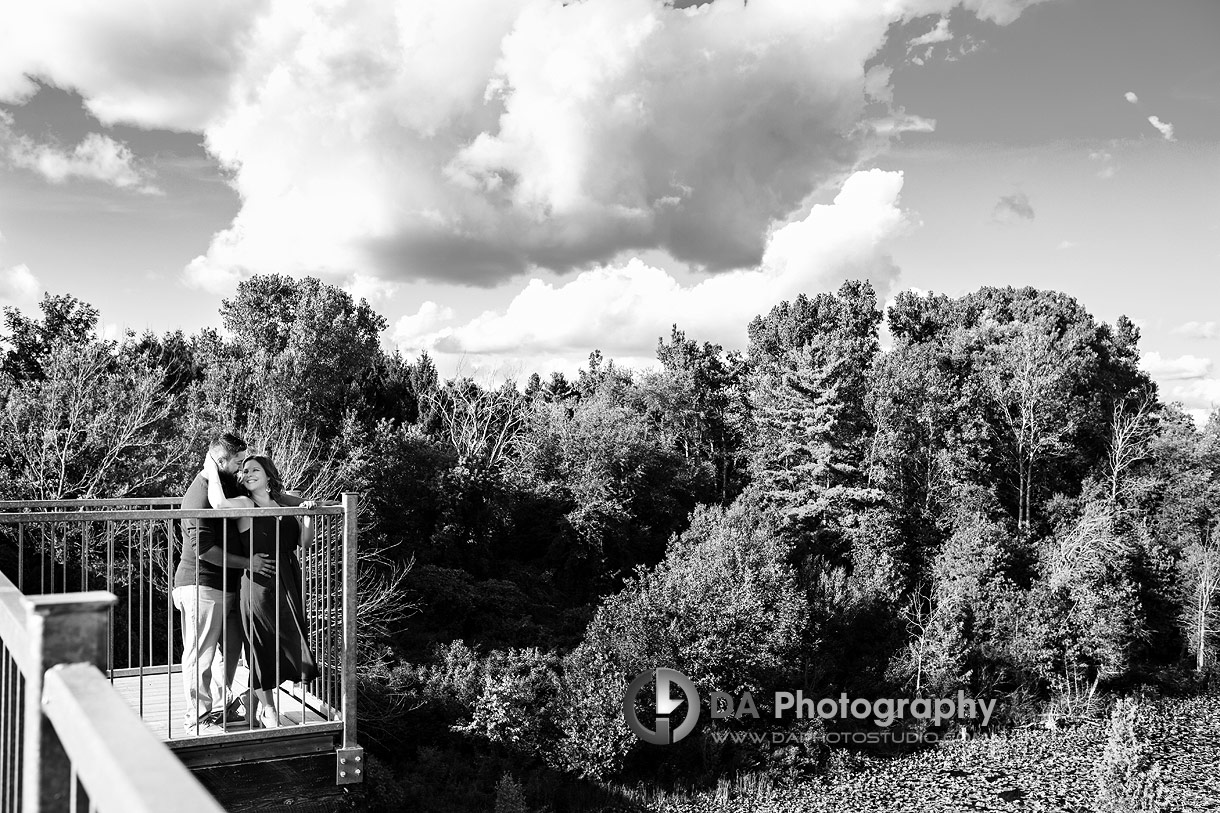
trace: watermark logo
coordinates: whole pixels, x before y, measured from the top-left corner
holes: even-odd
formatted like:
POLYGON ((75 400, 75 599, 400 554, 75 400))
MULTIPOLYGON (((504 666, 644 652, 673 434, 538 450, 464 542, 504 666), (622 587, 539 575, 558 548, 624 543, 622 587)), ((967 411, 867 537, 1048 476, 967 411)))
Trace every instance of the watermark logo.
MULTIPOLYGON (((954 698, 849 698, 845 692, 838 697, 807 697, 799 690, 795 692, 777 691, 769 708, 777 723, 786 718, 832 720, 871 720, 882 731, 825 731, 820 734, 773 732, 769 734, 713 732, 712 736, 719 744, 731 738, 733 742, 763 742, 758 737, 770 737, 772 745, 815 736, 830 744, 859 744, 886 742, 934 742, 940 738, 938 732, 925 730, 926 726, 938 727, 948 722, 981 719, 983 728, 989 724, 996 702, 968 697, 962 690, 954 698), (898 720, 910 720, 925 724, 918 731, 888 730, 898 720)), ((676 744, 692 732, 700 716, 700 696, 693 682, 677 670, 660 667, 640 673, 629 685, 623 700, 624 717, 631 731, 644 742, 660 745, 676 744), (650 682, 655 684, 655 730, 647 727, 638 717, 636 705, 644 689, 650 682), (678 714, 684 703, 685 709, 679 722, 678 714), (676 699, 672 691, 675 687, 681 693, 676 699)), ((743 691, 738 698, 726 692, 712 691, 709 697, 710 716, 714 720, 751 718, 758 720, 762 717, 750 691, 743 691)))
POLYGON ((700 715, 700 699, 697 689, 691 680, 677 670, 661 667, 643 672, 636 676, 627 688, 623 703, 624 717, 631 731, 643 741, 658 745, 666 745, 678 742, 684 738, 694 729, 700 715), (636 710, 636 700, 650 680, 655 682, 656 729, 649 729, 639 720, 636 710), (682 705, 686 701, 685 716, 677 727, 673 726, 675 714, 682 705), (675 700, 671 692, 671 686, 679 689, 682 696, 675 700))

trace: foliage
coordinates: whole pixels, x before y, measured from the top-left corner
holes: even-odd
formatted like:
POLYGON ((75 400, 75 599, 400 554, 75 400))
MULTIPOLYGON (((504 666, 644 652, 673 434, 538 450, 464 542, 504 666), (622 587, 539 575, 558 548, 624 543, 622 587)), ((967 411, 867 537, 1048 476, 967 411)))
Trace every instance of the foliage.
POLYGON ((39 304, 42 319, 28 317, 13 307, 4 307, 4 334, 0 336, 0 343, 8 347, 0 370, 17 382, 42 378, 45 374, 43 367, 49 355, 62 345, 76 346, 87 345, 92 341, 99 315, 96 308, 69 295, 54 295, 46 292, 39 304))
POLYGON ((789 561, 791 550, 771 522, 753 503, 740 500, 727 509, 706 505, 695 510, 688 530, 673 540, 664 560, 652 571, 641 571, 622 592, 606 600, 587 631, 586 642, 616 664, 625 676, 659 665, 670 665, 709 691, 765 693, 778 687, 792 671, 806 621, 806 608, 789 561))
POLYGON ((363 299, 357 304, 347 292, 310 277, 297 280, 274 274, 254 276, 238 284, 235 298, 223 300, 220 313, 225 329, 233 336, 240 351, 230 358, 241 366, 212 369, 212 375, 249 374, 260 397, 233 405, 238 424, 244 423, 246 414, 290 403, 304 423, 328 441, 338 429, 343 415, 360 401, 362 381, 372 371, 381 352, 379 335, 388 325, 363 299))
POLYGON ((551 730, 560 689, 557 657, 534 648, 492 653, 483 668, 483 684, 470 721, 458 727, 460 731, 478 735, 527 756, 540 756, 548 752, 556 738, 551 730))
POLYGON ((1151 749, 1140 733, 1141 704, 1125 697, 1116 703, 1110 716, 1107 739, 1101 759, 1096 769, 1097 794, 1095 802, 1097 810, 1107 813, 1142 813, 1160 810, 1159 797, 1162 792, 1158 768, 1153 762, 1151 749))
MULTIPOLYGON (((539 371, 525 383, 444 379, 427 353, 410 360, 380 347, 386 323, 368 304, 316 279, 258 275, 242 283, 220 311, 224 328, 97 340, 97 310, 70 296, 46 296, 34 318, 6 308, 0 379, 0 494, 17 499, 182 493, 209 433, 230 426, 275 459, 290 486, 310 496, 360 493, 361 697, 383 713, 361 725, 370 747, 411 755, 391 773, 387 798, 418 806, 444 781, 471 785, 446 797, 481 808, 560 798, 539 788, 541 772, 587 783, 657 778, 714 782, 716 770, 770 768, 765 782, 820 764, 821 752, 697 754, 694 743, 647 760, 622 720, 622 691, 637 673, 664 664, 688 674, 703 691, 836 693, 1000 696, 1009 722, 1092 715, 1104 691, 1142 681, 1194 685, 1183 676, 1214 671, 1220 623, 1216 530, 1220 525, 1220 413, 1201 431, 1179 406, 1163 403, 1139 364, 1139 331, 1129 319, 1101 324, 1070 296, 1027 288, 984 288, 958 297, 901 292, 884 314, 893 346, 882 350, 877 294, 863 281, 779 303, 750 322, 744 356, 674 328, 656 343, 657 368, 630 370, 594 350, 577 374, 539 371)), ((1105 784, 1118 799, 1139 777, 1134 735, 1118 728, 1105 784)))
POLYGON ((529 808, 526 803, 525 794, 522 785, 509 774, 504 774, 496 787, 495 806, 495 813, 529 813, 529 808))
POLYGON ((174 395, 163 390, 161 374, 142 357, 123 353, 105 342, 61 343, 46 350, 40 358, 41 375, 17 381, 0 373, 0 462, 8 471, 14 496, 53 499, 162 494, 173 490, 171 484, 180 480, 192 454, 199 446, 202 430, 198 415, 187 412, 186 395, 174 395))

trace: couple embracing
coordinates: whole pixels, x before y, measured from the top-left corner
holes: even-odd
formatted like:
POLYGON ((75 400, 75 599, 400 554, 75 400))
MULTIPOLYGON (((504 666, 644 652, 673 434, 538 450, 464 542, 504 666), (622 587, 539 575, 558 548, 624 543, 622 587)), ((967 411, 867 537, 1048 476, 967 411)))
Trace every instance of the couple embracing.
MULTIPOLYGON (((186 702, 185 728, 192 733, 220 733, 229 722, 248 722, 238 709, 238 698, 225 702, 236 671, 238 656, 244 648, 254 700, 244 705, 263 727, 278 727, 281 722, 274 697, 281 681, 308 682, 318 677, 318 668, 308 648, 297 546, 310 546, 314 531, 310 517, 244 517, 234 520, 184 519, 182 553, 175 575, 171 599, 180 613, 183 638, 182 687, 186 702)), ((268 455, 247 456, 245 440, 227 431, 212 439, 200 474, 196 476, 182 500, 182 509, 278 507, 312 507, 316 504, 284 492, 280 475, 268 455)))

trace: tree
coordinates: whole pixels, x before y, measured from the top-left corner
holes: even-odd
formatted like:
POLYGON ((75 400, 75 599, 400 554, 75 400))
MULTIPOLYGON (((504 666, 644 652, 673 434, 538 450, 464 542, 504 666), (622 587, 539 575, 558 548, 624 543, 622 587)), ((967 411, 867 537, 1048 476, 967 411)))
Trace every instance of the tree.
POLYGON ((458 455, 458 465, 471 471, 494 472, 504 464, 515 437, 524 425, 527 413, 527 402, 510 381, 495 389, 486 389, 467 378, 449 382, 445 387, 425 394, 423 399, 439 417, 445 435, 458 455))
POLYGON ((661 663, 673 666, 706 690, 732 693, 773 691, 793 675, 807 617, 807 607, 790 562, 791 548, 764 513, 747 500, 738 500, 732 507, 701 506, 693 513, 690 527, 672 542, 664 560, 652 570, 642 570, 620 593, 604 601, 586 633, 586 646, 605 654, 622 675, 633 675, 661 663))
POLYGON ((702 344, 690 339, 674 324, 669 343, 658 339, 657 357, 663 367, 661 373, 641 379, 640 389, 652 388, 659 397, 654 400, 659 419, 675 429, 685 457, 689 460, 709 463, 715 471, 717 498, 722 504, 730 501, 743 487, 744 436, 748 418, 748 403, 745 397, 746 365, 739 353, 725 353, 720 345, 706 342, 702 344))
POLYGON ((0 344, 7 344, 10 348, 5 356, 2 371, 18 382, 43 376, 43 362, 52 350, 61 345, 83 345, 91 340, 96 329, 99 313, 94 307, 68 294, 58 295, 45 293, 38 306, 43 315, 41 319, 25 317, 17 308, 4 307, 5 335, 0 336, 0 344))
POLYGON ((1188 586, 1186 606, 1182 615, 1188 640, 1196 656, 1196 670, 1203 673, 1208 662, 1207 654, 1209 647, 1214 651, 1220 636, 1220 555, 1220 545, 1213 534, 1209 533, 1205 538, 1190 545, 1185 552, 1183 567, 1188 586))
POLYGON ((41 375, 20 382, 0 381, 0 459, 16 480, 16 497, 28 499, 71 499, 172 493, 192 452, 201 429, 181 412, 181 399, 162 390, 162 373, 141 357, 115 353, 109 343, 57 344, 41 360, 41 375))
MULTIPOLYGON (((362 389, 380 356, 380 334, 388 325, 363 299, 357 304, 347 292, 311 277, 296 280, 275 274, 255 276, 239 283, 235 298, 222 301, 221 314, 224 326, 241 349, 242 370, 253 378, 260 402, 239 405, 240 416, 268 401, 289 403, 296 418, 313 429, 327 441, 339 430, 346 411, 362 405, 362 389)), ((237 374, 238 370, 219 370, 216 375, 237 374)))
POLYGON ((998 418, 994 426, 1015 472, 1018 529, 1029 529, 1032 498, 1041 465, 1052 459, 1072 453, 1071 441, 1082 420, 1086 405, 1077 394, 1077 384, 1084 376, 1080 367, 1092 361, 1080 335, 1060 332, 1045 322, 1015 323, 987 327, 988 337, 980 358, 979 371, 982 384, 998 418))
POLYGON ((754 442, 750 467, 754 487, 783 512, 794 528, 805 534, 829 530, 836 535, 855 510, 877 501, 879 493, 869 488, 865 462, 872 444, 873 428, 865 401, 867 373, 878 350, 877 330, 881 316, 869 283, 845 283, 837 294, 820 294, 812 300, 802 297, 776 306, 766 317, 756 317, 750 325, 751 392, 754 442))
POLYGON ((1107 471, 1109 487, 1109 501, 1113 509, 1117 509, 1119 493, 1125 477, 1134 465, 1148 458, 1151 453, 1151 442, 1155 436, 1154 411, 1155 399, 1152 393, 1146 392, 1140 396, 1125 398, 1116 402, 1113 408, 1107 458, 1107 471))

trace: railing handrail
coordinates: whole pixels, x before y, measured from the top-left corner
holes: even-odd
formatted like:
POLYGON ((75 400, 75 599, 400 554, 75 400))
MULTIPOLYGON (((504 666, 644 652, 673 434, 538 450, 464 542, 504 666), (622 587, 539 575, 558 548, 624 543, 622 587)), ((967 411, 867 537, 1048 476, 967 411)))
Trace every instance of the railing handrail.
POLYGON ((342 505, 332 506, 259 508, 194 509, 149 509, 133 511, 102 510, 96 511, 52 511, 0 513, 0 524, 17 523, 79 522, 101 520, 117 521, 138 520, 227 519, 250 517, 341 515, 345 512, 342 505))
POLYGON ((80 505, 98 506, 119 505, 179 505, 183 498, 178 495, 168 497, 97 498, 64 499, 50 500, 32 500, 0 501, 0 509, 31 507, 37 508, 60 507, 70 507, 80 505))
POLYGON ((28 626, 28 610, 23 595, 18 589, 4 574, 0 572, 0 639, 22 673, 30 673, 33 669, 30 653, 30 646, 28 626))
POLYGON ((195 777, 153 734, 95 667, 89 664, 66 664, 51 668, 44 677, 43 710, 54 726, 63 747, 96 809, 153 813, 167 809, 167 802, 172 799, 172 808, 183 813, 224 813, 222 809, 195 777))

